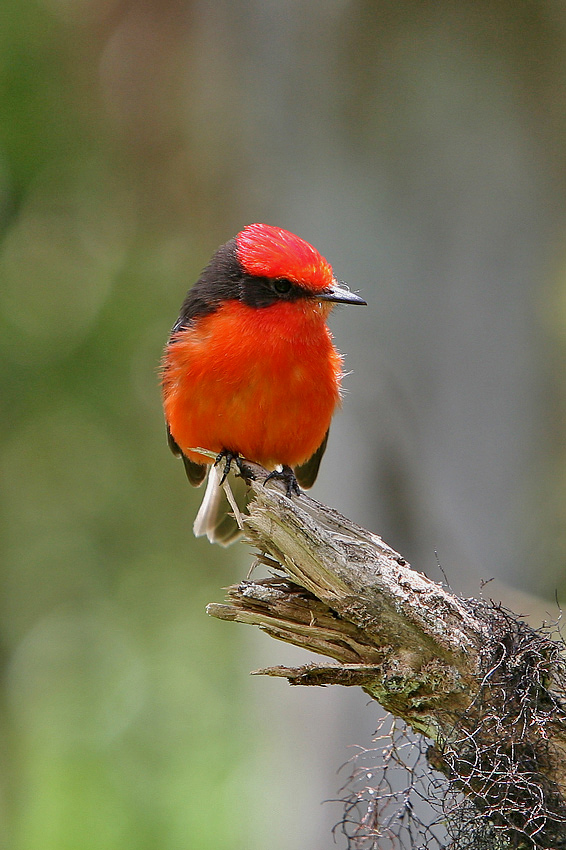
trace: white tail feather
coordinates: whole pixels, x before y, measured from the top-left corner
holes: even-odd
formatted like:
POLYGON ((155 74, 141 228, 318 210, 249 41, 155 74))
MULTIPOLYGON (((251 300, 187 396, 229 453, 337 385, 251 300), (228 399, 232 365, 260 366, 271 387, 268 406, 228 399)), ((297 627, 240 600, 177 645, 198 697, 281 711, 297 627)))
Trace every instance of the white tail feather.
POLYGON ((221 476, 220 471, 215 465, 211 465, 208 476, 205 494, 193 525, 193 532, 196 537, 207 536, 210 542, 214 542, 214 530, 216 525, 219 508, 222 497, 222 490, 220 484, 220 480, 221 476))
POLYGON ((243 523, 242 514, 245 513, 248 500, 248 487, 243 479, 231 472, 225 482, 221 485, 223 470, 212 464, 209 471, 206 489, 202 503, 194 522, 193 529, 195 536, 206 536, 211 543, 217 543, 223 546, 227 546, 239 539, 243 533, 243 523))

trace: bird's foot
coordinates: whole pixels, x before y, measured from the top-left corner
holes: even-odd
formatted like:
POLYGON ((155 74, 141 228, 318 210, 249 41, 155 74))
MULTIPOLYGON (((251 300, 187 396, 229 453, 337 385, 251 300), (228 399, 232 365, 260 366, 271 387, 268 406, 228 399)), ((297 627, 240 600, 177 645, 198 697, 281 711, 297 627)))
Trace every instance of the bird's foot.
POLYGON ((236 463, 239 469, 239 460, 240 462, 239 454, 225 449, 217 455, 214 466, 218 466, 223 460, 225 462, 220 484, 223 485, 231 469, 232 463, 236 463))
POLYGON ((284 482, 286 489, 286 494, 289 498, 294 495, 299 496, 301 492, 293 470, 290 466, 283 465, 281 470, 275 470, 268 474, 265 480, 264 484, 271 480, 278 480, 284 482))
POLYGON ((237 467, 241 477, 247 482, 254 479, 255 476, 249 466, 245 464, 244 459, 236 452, 224 449, 218 454, 215 460, 215 466, 224 461, 224 468, 220 482, 221 486, 225 482, 227 477, 230 472, 233 462, 237 467))

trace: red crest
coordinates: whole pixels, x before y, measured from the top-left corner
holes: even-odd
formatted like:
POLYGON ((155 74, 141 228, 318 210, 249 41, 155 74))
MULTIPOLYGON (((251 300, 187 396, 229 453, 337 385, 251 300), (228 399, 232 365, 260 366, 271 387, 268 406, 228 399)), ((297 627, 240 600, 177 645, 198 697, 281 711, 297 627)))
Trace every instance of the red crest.
POLYGON ((331 285, 333 279, 332 268, 323 256, 310 244, 294 234, 283 229, 260 223, 256 223, 247 226, 236 236, 237 256, 244 270, 251 274, 273 278, 284 278, 312 290, 321 290, 331 285))

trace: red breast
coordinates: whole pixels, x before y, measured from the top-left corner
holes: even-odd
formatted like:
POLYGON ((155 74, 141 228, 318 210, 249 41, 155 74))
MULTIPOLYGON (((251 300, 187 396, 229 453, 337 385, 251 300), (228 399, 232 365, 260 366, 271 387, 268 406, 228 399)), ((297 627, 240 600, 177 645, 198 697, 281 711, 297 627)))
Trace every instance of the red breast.
POLYGON ((335 348, 320 304, 308 301, 278 302, 263 308, 250 307, 238 301, 226 301, 214 312, 196 320, 177 334, 165 357, 164 402, 167 421, 178 445, 194 461, 211 462, 190 450, 199 446, 214 452, 230 449, 271 469, 278 464, 294 466, 307 460, 322 442, 339 399, 341 359, 335 348))

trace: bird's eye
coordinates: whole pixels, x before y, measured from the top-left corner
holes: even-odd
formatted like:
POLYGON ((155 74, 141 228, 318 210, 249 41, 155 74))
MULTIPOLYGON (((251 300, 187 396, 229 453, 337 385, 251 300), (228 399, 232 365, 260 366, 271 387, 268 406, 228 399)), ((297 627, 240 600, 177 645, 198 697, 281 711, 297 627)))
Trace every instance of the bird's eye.
POLYGON ((292 285, 290 281, 284 278, 277 278, 272 281, 272 286, 274 290, 277 294, 283 295, 288 293, 291 289, 292 285))

